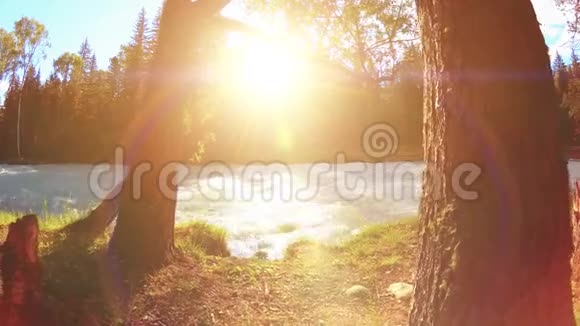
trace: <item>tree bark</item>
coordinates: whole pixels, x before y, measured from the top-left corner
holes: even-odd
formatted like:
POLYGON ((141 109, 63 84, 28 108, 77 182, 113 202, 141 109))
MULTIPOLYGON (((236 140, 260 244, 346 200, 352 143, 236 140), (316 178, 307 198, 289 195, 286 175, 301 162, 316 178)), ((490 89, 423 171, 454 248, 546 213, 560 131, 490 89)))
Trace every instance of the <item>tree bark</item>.
POLYGON ((557 102, 546 47, 531 3, 527 0, 417 0, 425 61, 425 148, 426 170, 421 209, 421 249, 410 325, 442 325, 574 325, 570 283, 571 233, 570 229, 567 168, 559 147, 557 102), (481 168, 482 175, 468 189, 477 191, 477 199, 468 201, 457 186, 458 167, 465 163, 472 163, 481 168))
POLYGON ((574 251, 571 262, 572 262, 572 290, 574 298, 580 295, 580 182, 576 181, 575 184, 575 189, 572 196, 572 207, 573 209, 572 228, 574 251))
POLYGON ((182 161, 183 110, 201 80, 198 55, 199 41, 205 25, 228 1, 205 0, 193 2, 189 0, 166 0, 160 22, 159 41, 149 73, 149 81, 145 94, 142 107, 136 110, 137 116, 122 141, 129 171, 120 199, 119 214, 111 243, 111 247, 122 263, 144 271, 155 268, 163 264, 172 256, 174 245, 174 231, 177 187, 173 182, 174 169, 168 166, 171 162, 182 161), (142 175, 135 172, 150 164, 151 170, 142 175))
POLYGON ((2 296, 0 303, 0 324, 8 326, 23 326, 45 324, 49 324, 43 313, 41 297, 41 272, 40 261, 38 257, 38 221, 36 216, 30 215, 22 218, 14 223, 10 224, 7 238, 0 251, 1 262, 2 296))

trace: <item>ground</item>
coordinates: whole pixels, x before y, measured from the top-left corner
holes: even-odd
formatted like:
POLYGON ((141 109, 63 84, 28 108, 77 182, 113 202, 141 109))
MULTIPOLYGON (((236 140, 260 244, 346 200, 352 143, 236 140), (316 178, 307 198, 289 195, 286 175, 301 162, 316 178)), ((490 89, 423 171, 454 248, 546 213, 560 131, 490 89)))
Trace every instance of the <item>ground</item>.
MULTIPOLYGON (((370 225, 356 236, 337 245, 325 245, 305 240, 288 247, 285 260, 269 261, 257 257, 252 259, 238 259, 230 256, 225 245, 226 233, 219 228, 202 223, 179 225, 176 231, 176 242, 180 253, 172 263, 146 278, 141 284, 129 286, 117 277, 118 273, 106 249, 108 233, 92 239, 79 239, 64 232, 62 227, 70 222, 71 218, 58 218, 43 223, 40 238, 40 252, 43 265, 44 285, 47 308, 58 325, 386 325, 392 326, 406 325, 410 304, 409 300, 398 301, 386 291, 390 284, 398 282, 412 283, 415 269, 418 236, 416 219, 407 219, 395 224, 370 225), (356 284, 370 289, 370 296, 365 299, 347 297, 345 291, 356 284)), ((0 214, 0 223, 9 221, 12 217, 0 214)), ((0 226, 0 238, 4 238, 7 229, 0 226)))
POLYGON ((229 257, 223 258, 206 256, 201 259, 184 260, 167 267, 149 278, 145 286, 135 298, 131 314, 133 320, 139 320, 138 325, 289 325, 405 325, 410 302, 399 302, 387 293, 388 285, 397 282, 412 282, 416 247, 415 223, 411 220, 397 224, 370 226, 355 238, 337 246, 326 246, 307 241, 300 242, 289 248, 285 259, 278 261, 266 261, 258 259, 243 260, 229 257), (371 290, 371 296, 367 299, 354 299, 346 296, 345 291, 354 285, 362 285, 371 290))
MULTIPOLYGON (((398 223, 369 226, 358 235, 337 245, 324 245, 304 240, 290 247, 284 260, 268 261, 260 258, 242 259, 230 257, 224 244, 226 234, 218 228, 201 223, 177 226, 176 243, 181 254, 169 265, 149 277, 138 286, 129 286, 117 277, 115 266, 107 253, 106 246, 110 231, 96 238, 72 236, 63 229, 73 218, 55 217, 41 224, 40 253, 43 266, 44 288, 48 309, 59 325, 120 325, 131 319, 130 325, 279 325, 405 325, 409 307, 409 301, 399 302, 387 293, 388 285, 397 282, 412 282, 417 241, 415 218, 398 223), (349 298, 344 291, 355 285, 361 285, 369 289, 372 295, 366 299, 349 298)), ((0 224, 8 223, 14 216, 0 214, 0 224)), ((5 237, 7 227, 0 227, 0 239, 5 237)))

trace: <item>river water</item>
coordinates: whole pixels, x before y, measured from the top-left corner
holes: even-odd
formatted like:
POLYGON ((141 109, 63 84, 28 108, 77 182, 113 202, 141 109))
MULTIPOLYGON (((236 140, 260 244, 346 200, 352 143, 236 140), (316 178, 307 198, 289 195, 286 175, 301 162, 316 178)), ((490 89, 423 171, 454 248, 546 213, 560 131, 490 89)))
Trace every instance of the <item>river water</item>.
MULTIPOLYGON (((219 166, 191 167, 187 178, 181 183, 177 212, 177 223, 195 220, 202 220, 224 227, 229 233, 228 243, 233 255, 240 257, 251 257, 258 251, 266 252, 271 260, 281 258, 288 245, 298 240, 306 238, 327 242, 337 241, 356 233, 362 227, 369 224, 395 220, 417 214, 421 188, 421 175, 425 165, 420 162, 399 162, 375 164, 353 163, 337 165, 321 164, 250 166, 219 166)), ((96 173, 100 169, 87 165, 46 165, 26 166, 0 165, 0 210, 44 215, 61 213, 72 210, 86 211, 98 204, 99 191, 103 192, 115 183, 113 175, 96 173), (94 180, 100 180, 96 187, 94 180)), ((569 166, 571 181, 580 179, 580 161, 570 161, 569 166)))

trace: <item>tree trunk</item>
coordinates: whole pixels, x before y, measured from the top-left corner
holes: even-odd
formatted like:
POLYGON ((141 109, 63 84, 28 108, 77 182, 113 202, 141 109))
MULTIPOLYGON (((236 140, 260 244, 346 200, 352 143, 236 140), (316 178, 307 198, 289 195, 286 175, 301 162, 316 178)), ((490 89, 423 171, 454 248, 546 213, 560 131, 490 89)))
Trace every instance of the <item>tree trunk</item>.
POLYGON ((576 181, 575 184, 575 189, 573 193, 572 200, 573 213, 572 224, 572 231, 573 237, 574 251, 571 262, 572 262, 572 290, 574 298, 580 296, 580 182, 576 181))
POLYGON ((0 251, 1 262, 2 296, 0 303, 0 324, 8 326, 23 326, 49 324, 43 313, 41 297, 41 269, 38 254, 38 221, 36 216, 30 214, 10 225, 7 238, 0 251))
POLYGON ((567 168, 559 147, 557 102, 546 47, 531 2, 526 0, 417 0, 425 60, 425 150, 426 168, 423 200, 421 206, 421 250, 410 325, 440 325, 445 326, 484 325, 574 325, 570 284, 571 233, 570 229, 567 168), (469 189, 477 192, 476 200, 468 200, 456 183, 463 163, 472 163, 481 168, 481 174, 469 189))
POLYGON ((162 174, 169 169, 168 164, 181 158, 182 136, 182 109, 185 104, 186 93, 192 89, 185 90, 183 85, 177 85, 167 81, 150 82, 150 96, 146 96, 147 103, 142 109, 146 111, 139 113, 138 123, 130 133, 132 138, 125 143, 124 154, 129 166, 129 172, 120 198, 119 213, 111 244, 121 261, 141 270, 146 270, 160 266, 171 257, 173 250, 173 234, 177 193, 177 187, 172 184, 172 173, 162 174), (141 175, 138 171, 143 168, 145 172, 141 175))
POLYGON ((135 110, 137 115, 126 134, 123 141, 129 173, 122 192, 117 223, 111 242, 113 250, 122 263, 141 270, 148 270, 160 266, 171 257, 174 246, 174 231, 177 188, 172 182, 176 170, 168 165, 173 162, 183 162, 182 151, 183 123, 183 109, 188 103, 189 97, 194 94, 202 77, 199 73, 199 40, 208 21, 227 4, 228 0, 200 0, 193 2, 186 0, 167 0, 164 5, 159 32, 159 41, 154 59, 149 70, 149 79, 142 107, 135 110), (147 165, 151 165, 151 170, 142 175, 137 172, 147 165))

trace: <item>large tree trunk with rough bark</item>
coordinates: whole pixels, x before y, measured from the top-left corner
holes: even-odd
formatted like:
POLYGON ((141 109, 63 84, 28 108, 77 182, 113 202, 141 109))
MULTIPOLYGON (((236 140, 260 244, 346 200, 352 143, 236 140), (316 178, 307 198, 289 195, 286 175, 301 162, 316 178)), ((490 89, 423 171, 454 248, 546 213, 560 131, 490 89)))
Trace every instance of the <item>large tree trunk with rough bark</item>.
POLYGON ((570 284, 570 257, 572 248, 569 216, 568 175, 558 138, 558 111, 547 50, 530 0, 417 0, 425 60, 425 150, 426 168, 423 200, 421 206, 421 249, 410 325, 472 326, 487 325, 574 325, 570 284), (481 167, 481 174, 468 188, 465 169, 476 171, 481 167), (464 190, 476 191, 476 198, 464 190))
POLYGON ((200 81, 199 71, 196 60, 199 41, 204 25, 229 1, 221 0, 206 0, 193 2, 189 0, 166 0, 160 23, 159 40, 155 57, 150 68, 149 82, 142 107, 137 110, 137 117, 126 133, 124 141, 125 158, 129 167, 129 175, 124 184, 115 231, 111 243, 111 247, 122 263, 140 270, 147 270, 160 266, 171 257, 174 245, 173 236, 177 191, 177 186, 172 182, 176 170, 170 166, 171 162, 182 161, 183 109, 188 103, 188 96, 194 93, 196 83, 200 81))

